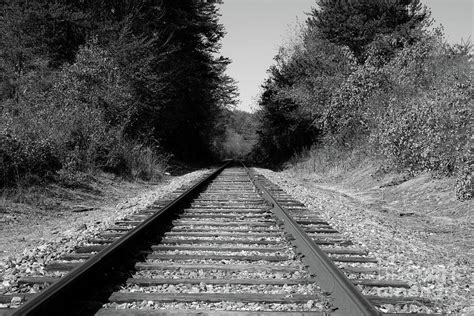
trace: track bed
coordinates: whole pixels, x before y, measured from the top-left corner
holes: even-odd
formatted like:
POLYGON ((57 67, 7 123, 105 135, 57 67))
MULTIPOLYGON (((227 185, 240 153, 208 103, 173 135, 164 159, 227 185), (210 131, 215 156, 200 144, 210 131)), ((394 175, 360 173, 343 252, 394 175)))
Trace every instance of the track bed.
POLYGON ((38 314, 64 312, 69 314, 130 315, 193 313, 216 315, 226 311, 240 315, 256 312, 283 313, 290 315, 321 315, 333 312, 350 315, 380 315, 379 307, 389 304, 430 304, 425 299, 400 296, 409 285, 403 282, 377 279, 376 259, 369 256, 366 251, 357 247, 313 212, 308 211, 302 203, 295 201, 261 175, 254 174, 243 167, 227 167, 202 180, 193 187, 180 189, 167 201, 158 201, 153 207, 120 221, 76 251, 49 265, 45 274, 37 277, 23 278, 22 293, 8 293, 0 297, 0 303, 22 306, 17 309, 8 308, 1 311, 5 314, 38 314), (30 294, 31 289, 42 290, 41 294, 30 294))

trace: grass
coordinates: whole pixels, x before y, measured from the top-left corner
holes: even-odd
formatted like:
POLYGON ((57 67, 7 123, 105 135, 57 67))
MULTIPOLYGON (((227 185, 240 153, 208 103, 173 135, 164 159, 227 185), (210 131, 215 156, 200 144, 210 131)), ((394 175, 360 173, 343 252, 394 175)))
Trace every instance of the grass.
POLYGON ((374 207, 385 212, 411 213, 423 216, 438 217, 444 217, 458 220, 462 223, 470 223, 472 214, 470 216, 471 200, 461 201, 457 199, 455 188, 456 177, 440 177, 428 172, 421 173, 414 175, 388 168, 383 162, 375 159, 364 150, 356 150, 344 152, 334 148, 313 148, 293 158, 285 172, 300 180, 316 184, 320 187, 345 194, 364 205, 374 207))
MULTIPOLYGON (((289 167, 290 171, 296 175, 303 177, 310 174, 314 177, 324 182, 333 181, 344 177, 347 172, 369 163, 369 157, 364 149, 360 149, 349 151, 343 151, 336 148, 327 146, 320 148, 315 147, 304 151, 291 159, 289 167)), ((370 164, 374 164, 374 162, 370 160, 370 164)))

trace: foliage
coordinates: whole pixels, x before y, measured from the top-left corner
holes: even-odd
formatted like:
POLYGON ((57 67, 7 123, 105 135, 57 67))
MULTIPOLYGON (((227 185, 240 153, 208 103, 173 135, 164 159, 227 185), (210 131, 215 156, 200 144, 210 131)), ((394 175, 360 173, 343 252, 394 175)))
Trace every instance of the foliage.
POLYGON ((88 172, 97 168, 145 179, 157 179, 163 170, 168 152, 185 161, 204 159, 210 157, 213 140, 225 133, 224 129, 216 129, 222 110, 235 103, 236 91, 235 82, 223 72, 230 60, 218 55, 219 42, 224 34, 223 26, 218 23, 218 10, 214 4, 187 0, 178 2, 169 0, 135 1, 75 1, 12 1, 1 2, 0 30, 0 171, 3 175, 0 186, 11 185, 30 173, 42 177, 58 174, 63 181, 74 182, 88 172))
POLYGON ((398 43, 413 39, 413 34, 412 30, 418 28, 424 24, 428 15, 421 5, 420 0, 400 0, 390 1, 368 0, 340 0, 336 1, 328 0, 318 0, 318 8, 313 8, 308 20, 308 26, 317 30, 320 38, 324 39, 341 46, 348 46, 359 62, 363 63, 366 57, 366 53, 369 46, 378 36, 389 34, 393 37, 392 46, 398 46, 398 43))
MULTIPOLYGON (((385 111, 378 117, 378 123, 372 132, 371 139, 372 145, 399 168, 412 172, 423 171, 433 171, 443 175, 457 174, 462 177, 469 163, 470 123, 472 96, 470 66, 465 51, 453 51, 451 47, 443 45, 435 35, 401 51, 383 71, 389 75, 391 89, 385 111)), ((468 184, 464 182, 464 187, 467 191, 468 184)))
POLYGON ((152 125, 155 129, 154 137, 167 149, 171 151, 177 158, 184 160, 205 160, 211 156, 210 148, 214 136, 214 128, 223 106, 227 106, 227 90, 223 87, 229 87, 233 85, 223 73, 229 60, 215 54, 218 50, 220 40, 224 34, 223 26, 217 23, 218 13, 215 5, 190 1, 167 1, 165 5, 163 19, 167 22, 161 31, 169 40, 169 44, 172 48, 171 52, 163 55, 163 61, 153 72, 165 74, 167 89, 159 96, 150 99, 137 122, 147 121, 150 109, 157 114, 157 121, 152 121, 152 125))
POLYGON ((22 140, 16 135, 12 135, 6 132, 3 128, 0 132, 0 168, 1 172, 0 183, 0 187, 17 182, 25 175, 35 174, 42 176, 46 176, 48 172, 58 170, 61 166, 59 161, 55 154, 55 150, 54 145, 48 140, 39 140, 33 139, 26 134, 22 140))
POLYGON ((248 160, 253 150, 257 140, 256 129, 258 124, 256 116, 254 114, 237 110, 224 112, 221 120, 225 133, 218 136, 215 140, 215 146, 214 150, 218 155, 218 159, 235 159, 248 160))
POLYGON ((111 152, 107 156, 107 170, 111 170, 125 175, 129 175, 133 178, 137 178, 149 181, 156 181, 162 178, 168 160, 168 156, 161 152, 160 148, 145 145, 135 142, 124 140, 122 140, 113 147, 111 152))
MULTIPOLYGON (((105 50, 91 44, 80 49, 75 63, 50 76, 50 87, 40 93, 29 93, 22 96, 20 105, 13 102, 4 103, 1 119, 2 125, 2 169, 4 173, 5 184, 12 182, 23 174, 40 174, 60 170, 61 178, 68 178, 70 174, 78 173, 98 167, 111 169, 115 171, 118 166, 112 164, 109 155, 117 154, 118 143, 123 142, 123 130, 130 117, 131 96, 127 85, 120 73, 114 60, 105 50)), ((136 166, 126 165, 132 174, 136 166)), ((120 155, 129 155, 129 151, 123 150, 120 155)), ((142 173, 137 175, 148 177, 142 173)))
POLYGON ((281 161, 296 156, 310 146, 331 147, 351 151, 363 148, 364 152, 382 159, 384 163, 401 172, 415 173, 428 171, 441 176, 458 176, 456 191, 460 199, 472 197, 469 151, 472 92, 469 57, 470 44, 452 46, 445 43, 441 30, 428 31, 421 28, 427 20, 427 15, 420 7, 418 1, 383 1, 375 3, 368 1, 320 1, 320 8, 314 9, 300 37, 301 41, 289 48, 282 48, 276 58, 276 65, 271 67, 260 100, 260 136, 257 148, 263 152, 262 157, 283 157, 281 161), (356 37, 352 43, 339 30, 351 30, 366 37, 356 37), (347 8, 356 8, 356 15, 347 21, 341 18, 347 15, 347 8), (394 6, 389 10, 380 10, 386 6, 394 6))

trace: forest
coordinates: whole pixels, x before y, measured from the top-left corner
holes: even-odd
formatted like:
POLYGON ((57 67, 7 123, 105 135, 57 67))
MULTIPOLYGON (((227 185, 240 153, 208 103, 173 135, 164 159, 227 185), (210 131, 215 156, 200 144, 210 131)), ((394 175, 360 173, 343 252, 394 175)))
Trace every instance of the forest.
POLYGON ((25 1, 1 1, 0 39, 0 186, 8 186, 20 182, 33 183, 47 179, 73 183, 94 170, 101 170, 148 180, 159 178, 169 159, 189 161, 216 159, 217 139, 224 137, 226 131, 220 121, 224 111, 235 103, 237 93, 233 80, 223 72, 230 60, 219 55, 220 41, 224 34, 223 26, 218 22, 218 10, 214 3, 197 1, 133 1, 129 0, 25 1))
POLYGON ((231 60, 218 53, 225 30, 219 22, 219 8, 215 3, 188 0, 178 1, 85 0, 1 1, 0 35, 0 187, 45 181, 75 182, 96 169, 147 180, 159 179, 169 160, 210 162, 228 158, 237 158, 279 168, 294 157, 309 152, 313 155, 332 152, 331 160, 355 153, 378 158, 386 168, 415 174, 428 171, 442 177, 455 176, 458 199, 470 199, 473 193, 471 184, 470 119, 473 94, 471 72, 472 47, 469 43, 447 44, 441 28, 433 28, 429 10, 417 0, 378 1, 372 0, 318 0, 290 44, 281 46, 263 84, 256 113, 237 111, 238 93, 235 80, 224 72, 231 60))

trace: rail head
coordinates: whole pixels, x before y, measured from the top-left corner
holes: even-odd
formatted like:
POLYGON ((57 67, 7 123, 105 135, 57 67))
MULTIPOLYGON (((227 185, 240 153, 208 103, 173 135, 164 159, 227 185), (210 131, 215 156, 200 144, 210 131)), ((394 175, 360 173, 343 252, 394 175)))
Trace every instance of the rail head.
POLYGON ((113 242, 103 250, 94 255, 89 259, 43 291, 13 312, 13 315, 49 315, 64 314, 68 306, 68 301, 71 297, 83 295, 80 291, 87 291, 88 288, 93 289, 95 284, 100 281, 93 278, 101 271, 107 270, 107 265, 115 259, 120 259, 121 255, 127 252, 127 248, 136 243, 166 215, 173 213, 188 201, 206 185, 211 181, 224 169, 233 161, 228 161, 209 175, 188 189, 176 199, 170 202, 139 225, 124 235, 113 242))
POLYGON ((377 308, 365 298, 362 294, 351 282, 337 267, 327 255, 324 251, 322 251, 293 218, 289 215, 272 195, 244 164, 242 163, 254 184, 260 192, 263 198, 273 206, 272 211, 283 223, 285 231, 291 235, 293 239, 292 242, 301 253, 303 262, 307 265, 309 270, 315 275, 319 286, 325 291, 330 293, 338 309, 335 314, 346 315, 381 315, 377 308))

